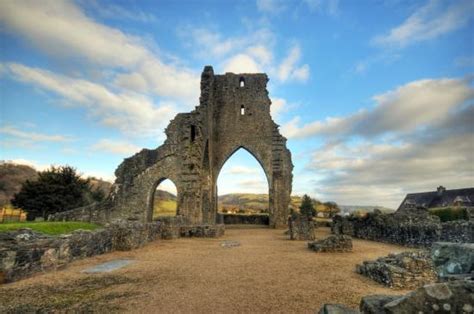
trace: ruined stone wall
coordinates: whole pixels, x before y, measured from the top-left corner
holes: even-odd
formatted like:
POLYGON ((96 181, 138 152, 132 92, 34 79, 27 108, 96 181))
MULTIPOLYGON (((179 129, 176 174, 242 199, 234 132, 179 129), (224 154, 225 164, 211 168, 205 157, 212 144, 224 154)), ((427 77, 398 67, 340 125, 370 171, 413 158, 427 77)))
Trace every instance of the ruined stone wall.
POLYGON ((461 220, 441 223, 438 216, 430 215, 427 211, 419 209, 419 211, 405 212, 400 211, 390 214, 383 214, 379 212, 370 213, 363 217, 358 217, 352 216, 346 217, 336 216, 333 220, 332 232, 336 234, 346 234, 358 238, 404 245, 409 246, 429 246, 433 243, 438 241, 457 242, 474 242, 474 223, 471 221, 465 221, 461 220))
POLYGON ((292 170, 291 153, 286 147, 286 140, 280 133, 270 114, 270 101, 266 87, 269 78, 264 74, 236 74, 214 75, 212 67, 206 66, 202 74, 200 103, 192 112, 178 114, 170 123, 166 129, 166 140, 163 145, 155 149, 144 149, 130 158, 126 158, 115 172, 117 178, 113 186, 113 191, 105 202, 96 206, 93 210, 101 213, 91 214, 89 208, 50 217, 54 220, 75 218, 99 222, 121 220, 151 221, 155 188, 165 179, 170 179, 176 185, 177 191, 178 214, 190 224, 215 224, 217 219, 217 179, 222 168, 227 159, 240 148, 245 149, 255 157, 262 167, 267 177, 269 188, 269 197, 270 225, 276 227, 285 226, 288 213, 292 183, 292 170))
POLYGON ((0 283, 15 281, 29 276, 35 273, 58 269, 75 260, 102 254, 113 251, 126 251, 141 247, 147 243, 161 238, 166 239, 184 237, 218 237, 224 235, 224 225, 187 225, 185 221, 173 220, 149 223, 133 222, 115 222, 104 228, 93 231, 76 230, 70 234, 57 237, 49 236, 32 231, 26 228, 16 231, 0 233, 0 283))

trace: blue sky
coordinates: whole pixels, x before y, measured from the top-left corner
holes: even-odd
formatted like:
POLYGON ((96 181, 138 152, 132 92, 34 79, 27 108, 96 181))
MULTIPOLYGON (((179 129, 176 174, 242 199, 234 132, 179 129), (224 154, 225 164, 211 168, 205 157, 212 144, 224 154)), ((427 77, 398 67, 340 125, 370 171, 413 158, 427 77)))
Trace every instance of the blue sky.
MULTIPOLYGON (((407 192, 434 190, 439 185, 454 188, 474 186, 474 107, 473 103, 474 33, 474 1, 323 0, 279 1, 274 0, 240 1, 103 1, 89 0, 67 1, 37 1, 5 0, 0 2, 0 31, 1 49, 0 72, 0 159, 27 164, 43 169, 51 164, 70 164, 85 174, 113 180, 113 172, 121 161, 144 147, 155 148, 164 141, 163 129, 176 113, 192 110, 198 103, 200 73, 205 64, 213 65, 215 73, 236 72, 265 72, 270 76, 269 90, 272 101, 272 115, 287 138, 294 162, 294 194, 307 193, 324 201, 331 200, 344 204, 397 206, 407 192)), ((219 178, 219 192, 266 192, 267 187, 262 169, 245 151, 239 151, 226 163, 219 178)))

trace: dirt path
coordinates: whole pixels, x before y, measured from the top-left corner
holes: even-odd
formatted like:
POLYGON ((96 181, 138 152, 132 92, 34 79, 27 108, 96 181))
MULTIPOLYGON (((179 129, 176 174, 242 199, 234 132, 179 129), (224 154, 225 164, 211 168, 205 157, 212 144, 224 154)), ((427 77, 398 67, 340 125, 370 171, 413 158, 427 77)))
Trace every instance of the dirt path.
MULTIPOLYGON (((225 237, 217 239, 181 239, 155 242, 133 252, 116 252, 75 262, 63 270, 40 275, 16 283, 0 286, 0 303, 20 310, 37 309, 51 310, 72 309, 104 311, 179 313, 293 312, 312 313, 325 303, 341 303, 357 308, 361 297, 368 294, 401 294, 407 291, 393 291, 355 273, 355 264, 393 252, 404 251, 404 247, 354 239, 354 253, 314 253, 308 250, 304 241, 288 241, 282 230, 254 229, 227 229, 225 237), (81 271, 97 264, 118 258, 128 258, 136 260, 133 264, 107 274, 86 274, 81 271), (225 248, 221 246, 222 240, 235 240, 241 242, 239 247, 225 248)), ((328 234, 328 230, 318 229, 318 237, 322 238, 328 234)))

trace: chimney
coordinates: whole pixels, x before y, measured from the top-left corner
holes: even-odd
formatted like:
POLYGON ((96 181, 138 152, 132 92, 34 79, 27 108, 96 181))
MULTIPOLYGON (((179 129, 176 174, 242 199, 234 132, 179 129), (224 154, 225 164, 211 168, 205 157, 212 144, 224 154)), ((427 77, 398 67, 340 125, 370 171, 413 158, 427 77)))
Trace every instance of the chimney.
POLYGON ((439 186, 437 189, 437 194, 438 196, 442 196, 443 194, 446 190, 447 189, 443 186, 439 186))

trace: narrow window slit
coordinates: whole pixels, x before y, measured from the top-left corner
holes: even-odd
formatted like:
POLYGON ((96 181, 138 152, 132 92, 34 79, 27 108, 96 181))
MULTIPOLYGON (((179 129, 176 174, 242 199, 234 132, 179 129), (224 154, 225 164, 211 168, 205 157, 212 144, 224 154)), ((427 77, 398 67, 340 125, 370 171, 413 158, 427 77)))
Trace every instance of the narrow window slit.
POLYGON ((239 85, 240 87, 244 87, 245 85, 245 80, 242 76, 239 81, 239 85))
POLYGON ((195 125, 191 125, 191 142, 194 142, 195 141, 196 133, 196 129, 195 125))
POLYGON ((245 109, 244 105, 241 105, 240 113, 241 115, 245 115, 245 109))

